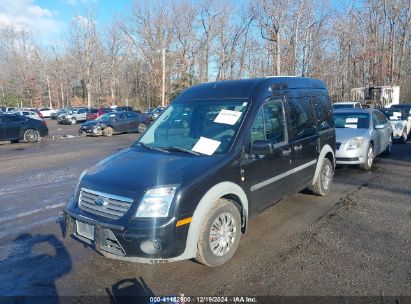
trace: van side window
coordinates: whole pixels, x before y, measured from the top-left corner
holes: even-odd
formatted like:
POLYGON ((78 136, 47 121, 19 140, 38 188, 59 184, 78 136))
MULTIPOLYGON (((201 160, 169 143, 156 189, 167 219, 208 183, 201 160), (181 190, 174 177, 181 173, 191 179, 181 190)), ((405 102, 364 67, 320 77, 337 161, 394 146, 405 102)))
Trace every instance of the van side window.
POLYGON ((313 104, 313 108, 315 112, 317 121, 317 127, 318 125, 320 131, 330 129, 333 125, 333 116, 331 103, 329 101, 325 96, 314 96, 311 100, 313 104))
POLYGON ((316 134, 316 130, 315 123, 312 118, 313 117, 311 109, 307 98, 292 98, 288 100, 289 114, 291 129, 291 134, 292 140, 296 140, 314 135, 316 134))
POLYGON ((286 135, 285 120, 283 108, 283 103, 279 100, 278 100, 268 102, 261 108, 251 129, 251 140, 252 144, 255 140, 270 140, 274 144, 282 143, 286 141, 286 135))

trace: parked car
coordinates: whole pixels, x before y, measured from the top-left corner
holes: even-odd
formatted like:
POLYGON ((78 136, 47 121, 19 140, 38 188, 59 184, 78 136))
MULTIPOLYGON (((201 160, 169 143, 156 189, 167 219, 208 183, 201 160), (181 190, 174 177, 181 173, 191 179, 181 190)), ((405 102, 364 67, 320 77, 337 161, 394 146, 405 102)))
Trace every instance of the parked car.
POLYGON ((392 148, 393 132, 390 122, 386 118, 380 111, 373 109, 341 109, 339 110, 334 110, 334 119, 336 131, 336 160, 337 164, 360 165, 363 169, 368 170, 372 167, 374 158, 384 152, 390 153, 392 148))
POLYGON ((69 124, 76 124, 77 122, 86 121, 86 116, 89 110, 88 108, 73 108, 66 111, 68 112, 63 112, 58 116, 57 121, 58 123, 69 124))
POLYGON ((4 113, 11 111, 15 109, 15 107, 0 107, 0 111, 4 113))
POLYGON ((48 130, 46 122, 43 120, 34 119, 25 116, 13 114, 0 114, 0 141, 10 141, 15 142, 21 140, 28 142, 35 142, 41 139, 40 138, 48 135, 48 130))
POLYGON ((165 109, 165 107, 159 107, 155 109, 150 113, 147 113, 148 117, 149 115, 150 121, 152 121, 156 120, 159 116, 165 109))
POLYGON ((114 109, 117 111, 134 111, 133 107, 129 106, 119 106, 114 109))
POLYGON ((68 110, 68 108, 64 108, 59 110, 58 109, 55 113, 51 113, 50 116, 51 119, 55 119, 56 120, 59 115, 64 112, 67 112, 68 110))
POLYGON ((335 131, 333 126, 332 109, 326 87, 321 80, 293 77, 264 78, 207 83, 189 88, 179 95, 157 120, 147 130, 134 145, 111 156, 83 172, 73 195, 65 205, 64 216, 68 234, 97 250, 107 257, 136 262, 159 263, 195 258, 207 266, 219 266, 231 259, 237 249, 241 234, 245 232, 249 219, 279 200, 310 186, 317 195, 325 195, 330 192, 334 170, 335 131), (178 112, 190 113, 189 125, 169 124, 168 120, 178 112))
POLYGON ((26 116, 27 117, 39 120, 41 120, 44 118, 40 117, 39 113, 35 111, 23 110, 14 110, 12 111, 6 113, 8 113, 16 115, 26 116))
POLYGON ((147 126, 145 116, 132 111, 128 111, 126 112, 119 112, 107 113, 101 116, 94 120, 85 122, 81 126, 79 130, 79 134, 82 135, 112 136, 115 133, 138 132, 144 132, 147 126))
POLYGON ((386 117, 390 121, 393 131, 393 140, 403 142, 401 143, 406 143, 411 131, 411 116, 404 109, 400 108, 385 108, 380 110, 386 117))
POLYGON ((405 110, 409 117, 410 115, 411 117, 411 104, 407 104, 403 103, 401 104, 395 104, 391 105, 390 109, 400 109, 405 110))
POLYGON ((108 108, 98 108, 100 109, 92 108, 94 109, 89 109, 91 110, 87 113, 86 120, 88 121, 93 120, 107 113, 110 113, 115 111, 114 109, 108 108))
POLYGON ((332 105, 333 109, 351 108, 362 108, 361 104, 358 102, 337 102, 332 105))
POLYGON ((38 111, 41 113, 44 118, 49 118, 53 115, 52 114, 57 112, 57 111, 51 108, 47 108, 48 107, 44 108, 40 108, 38 111))

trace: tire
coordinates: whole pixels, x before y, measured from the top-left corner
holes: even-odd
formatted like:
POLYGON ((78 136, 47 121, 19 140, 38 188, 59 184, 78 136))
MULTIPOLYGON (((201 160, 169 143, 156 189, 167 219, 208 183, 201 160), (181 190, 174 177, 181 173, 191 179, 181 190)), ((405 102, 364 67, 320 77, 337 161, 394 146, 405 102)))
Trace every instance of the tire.
POLYGON ((75 125, 77 122, 76 118, 73 117, 70 122, 72 125, 75 125))
POLYGON ((140 123, 138 126, 137 132, 140 133, 144 133, 147 127, 145 123, 140 123))
POLYGON ((103 136, 109 137, 113 135, 113 129, 110 127, 105 127, 103 130, 103 136))
POLYGON ((403 132, 401 139, 401 143, 405 144, 407 143, 407 139, 408 135, 406 129, 404 129, 403 132))
POLYGON ((79 130, 79 136, 86 136, 87 134, 83 131, 80 129, 79 130))
POLYGON ((241 222, 240 213, 237 207, 231 201, 224 199, 218 199, 211 208, 202 225, 197 246, 197 255, 196 260, 200 263, 212 267, 216 267, 225 263, 231 259, 238 247, 241 235, 241 222), (224 226, 224 230, 218 231, 217 230, 220 226, 224 226), (213 231, 214 237, 210 236, 213 231))
POLYGON ((367 151, 365 163, 361 165, 361 168, 367 171, 371 169, 373 164, 374 156, 374 151, 373 146, 374 145, 370 144, 367 149, 367 151))
POLYGON ((39 141, 40 137, 40 135, 38 131, 33 129, 30 129, 26 130, 23 136, 25 142, 33 143, 39 141))
POLYGON ((390 155, 392 150, 393 138, 392 134, 391 133, 389 143, 386 148, 384 152, 382 153, 385 155, 390 155))
POLYGON ((314 184, 311 189, 314 194, 320 196, 324 196, 328 194, 330 192, 331 186, 333 179, 334 170, 331 162, 328 158, 324 158, 320 169, 319 174, 314 184))

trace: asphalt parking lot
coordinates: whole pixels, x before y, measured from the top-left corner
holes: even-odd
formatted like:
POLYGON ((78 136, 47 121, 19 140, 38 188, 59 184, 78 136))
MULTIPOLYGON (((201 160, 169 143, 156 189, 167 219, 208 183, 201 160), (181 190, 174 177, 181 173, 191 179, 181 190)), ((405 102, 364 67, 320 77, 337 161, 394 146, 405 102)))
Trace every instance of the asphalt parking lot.
POLYGON ((339 167, 336 172, 332 192, 327 197, 318 197, 303 192, 292 196, 270 207, 250 222, 248 233, 242 237, 238 251, 230 262, 218 268, 209 268, 192 261, 153 265, 136 264, 104 258, 94 251, 69 238, 63 240, 56 220, 65 202, 71 194, 82 171, 103 158, 134 143, 139 134, 123 134, 110 137, 77 137, 79 125, 57 125, 55 121, 48 120, 50 135, 38 144, 0 144, 0 283, 0 296, 99 296, 108 301, 124 295, 175 295, 182 294, 194 296, 271 295, 298 296, 411 296, 411 140, 406 144, 395 144, 391 156, 377 158, 373 169, 369 172, 350 167, 339 167))

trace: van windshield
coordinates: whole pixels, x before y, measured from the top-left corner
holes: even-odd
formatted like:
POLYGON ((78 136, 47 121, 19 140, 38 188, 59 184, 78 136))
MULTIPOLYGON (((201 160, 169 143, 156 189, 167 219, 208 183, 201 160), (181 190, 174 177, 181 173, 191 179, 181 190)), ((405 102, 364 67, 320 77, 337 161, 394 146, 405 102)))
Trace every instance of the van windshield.
POLYGON ((231 147, 249 104, 247 100, 199 100, 193 101, 177 102, 170 105, 141 138, 138 143, 148 148, 165 150, 166 151, 176 151, 209 155, 225 153, 231 147))

